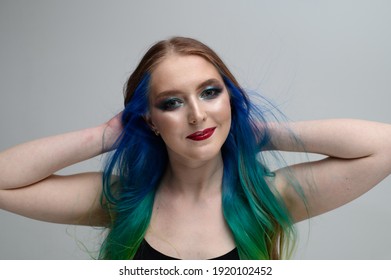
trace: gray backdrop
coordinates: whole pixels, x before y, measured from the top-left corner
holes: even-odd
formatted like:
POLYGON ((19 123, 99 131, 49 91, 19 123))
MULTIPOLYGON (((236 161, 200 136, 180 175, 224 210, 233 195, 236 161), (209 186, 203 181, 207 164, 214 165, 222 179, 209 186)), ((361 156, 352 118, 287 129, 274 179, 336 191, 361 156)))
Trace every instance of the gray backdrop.
MULTIPOLYGON (((174 35, 190 36, 202 40, 216 50, 245 87, 258 90, 271 99, 293 120, 333 118, 359 118, 391 123, 390 102, 391 52, 391 2, 374 0, 362 1, 331 0, 325 1, 304 0, 296 1, 234 1, 230 0, 212 1, 180 1, 98 1, 0 0, 0 129, 1 133, 0 150, 30 139, 98 125, 122 109, 122 86, 141 56, 153 42, 174 35)), ((295 259, 391 259, 391 207, 389 203, 391 196, 391 182, 389 177, 373 190, 350 204, 311 220, 299 224, 300 242, 295 259)), ((89 259, 88 251, 95 251, 102 232, 95 229, 51 224, 35 221, 0 211, 0 259, 89 259)), ((101 158, 97 158, 63 170, 62 174, 99 169, 101 165, 101 158)))

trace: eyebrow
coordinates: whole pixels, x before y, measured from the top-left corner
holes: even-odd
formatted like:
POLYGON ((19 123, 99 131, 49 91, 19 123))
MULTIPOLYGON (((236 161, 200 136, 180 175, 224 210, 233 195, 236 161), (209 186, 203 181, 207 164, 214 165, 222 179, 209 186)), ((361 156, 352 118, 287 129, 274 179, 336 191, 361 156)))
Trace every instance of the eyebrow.
MULTIPOLYGON (((209 85, 216 84, 222 85, 221 84, 222 82, 215 78, 211 78, 199 84, 196 89, 198 91, 205 87, 209 85)), ((180 94, 184 93, 182 91, 173 89, 175 90, 169 90, 163 91, 157 94, 156 97, 159 98, 172 95, 180 94)))

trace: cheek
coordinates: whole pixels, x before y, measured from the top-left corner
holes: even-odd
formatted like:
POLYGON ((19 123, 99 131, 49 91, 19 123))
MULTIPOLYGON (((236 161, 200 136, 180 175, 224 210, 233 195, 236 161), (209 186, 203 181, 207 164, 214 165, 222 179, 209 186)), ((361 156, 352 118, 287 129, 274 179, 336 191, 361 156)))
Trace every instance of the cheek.
POLYGON ((228 94, 223 98, 222 97, 216 105, 215 103, 214 110, 214 111, 216 119, 217 120, 221 122, 229 122, 230 125, 231 119, 231 109, 230 100, 228 94))
POLYGON ((152 123, 160 133, 163 133, 168 130, 175 131, 175 130, 184 118, 179 114, 169 114, 160 112, 156 112, 151 114, 151 121, 152 123))

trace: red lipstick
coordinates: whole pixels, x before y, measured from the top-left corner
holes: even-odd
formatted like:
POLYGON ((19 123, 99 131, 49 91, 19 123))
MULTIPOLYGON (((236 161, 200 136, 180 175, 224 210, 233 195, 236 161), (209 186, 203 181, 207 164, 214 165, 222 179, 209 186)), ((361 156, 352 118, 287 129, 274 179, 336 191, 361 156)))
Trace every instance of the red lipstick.
POLYGON ((217 127, 212 127, 214 128, 208 128, 202 131, 198 131, 192 134, 187 136, 186 138, 187 138, 194 141, 200 141, 205 140, 212 136, 216 128, 217 127))

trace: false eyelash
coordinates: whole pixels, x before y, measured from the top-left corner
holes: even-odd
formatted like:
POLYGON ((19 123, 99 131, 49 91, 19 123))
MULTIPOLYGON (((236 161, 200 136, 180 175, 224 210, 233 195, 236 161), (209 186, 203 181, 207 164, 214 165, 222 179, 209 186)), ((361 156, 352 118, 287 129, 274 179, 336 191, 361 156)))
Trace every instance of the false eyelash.
POLYGON ((160 109, 164 111, 168 111, 173 110, 179 107, 183 104, 182 100, 178 99, 179 98, 170 97, 160 102, 157 106, 160 109), (175 106, 173 103, 175 102, 177 102, 175 106), (179 105, 177 104, 180 103, 179 105))
POLYGON ((223 90, 223 88, 214 86, 209 86, 211 87, 207 87, 203 92, 202 90, 201 97, 203 97, 204 96, 206 92, 208 92, 213 91, 213 95, 211 96, 206 97, 206 99, 213 99, 220 95, 223 90))

